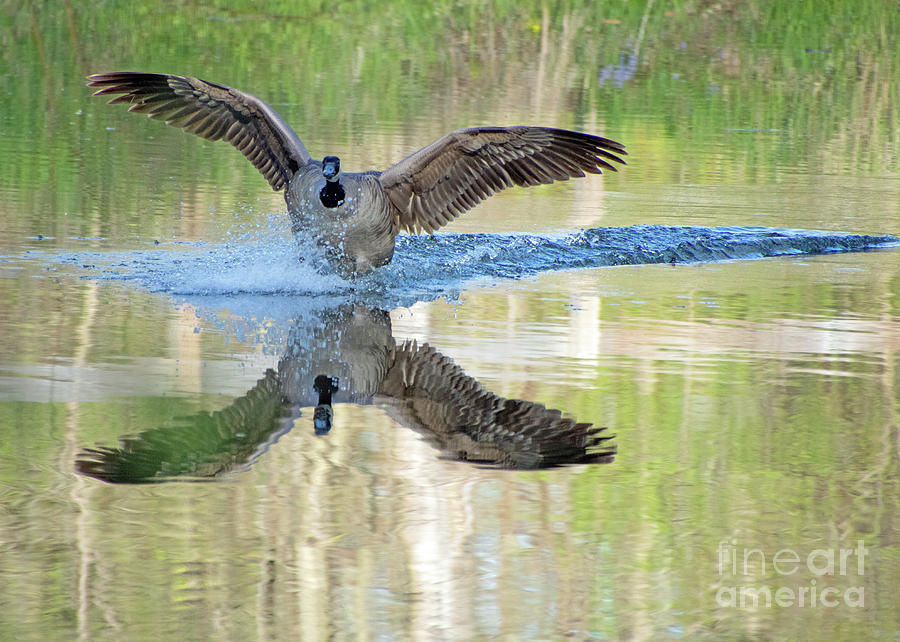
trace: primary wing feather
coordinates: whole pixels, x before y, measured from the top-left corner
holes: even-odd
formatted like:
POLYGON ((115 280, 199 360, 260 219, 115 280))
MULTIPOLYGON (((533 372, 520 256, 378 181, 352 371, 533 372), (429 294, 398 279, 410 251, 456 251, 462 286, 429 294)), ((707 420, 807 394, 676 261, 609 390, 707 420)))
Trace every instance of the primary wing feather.
POLYGON ((391 202, 398 212, 398 226, 414 232, 433 232, 498 191, 513 186, 530 186, 585 176, 585 173, 600 174, 604 169, 617 171, 612 162, 626 164, 622 158, 626 153, 622 144, 608 139, 572 131, 540 127, 477 127, 454 131, 413 154, 382 173, 380 179, 391 202))
POLYGON ((119 95, 108 102, 130 104, 129 111, 142 113, 210 140, 224 139, 241 151, 263 175, 275 191, 284 188, 298 169, 310 162, 311 158, 297 135, 272 108, 255 96, 221 85, 196 78, 165 74, 130 72, 116 72, 88 76, 88 86, 101 88, 94 95, 119 95))

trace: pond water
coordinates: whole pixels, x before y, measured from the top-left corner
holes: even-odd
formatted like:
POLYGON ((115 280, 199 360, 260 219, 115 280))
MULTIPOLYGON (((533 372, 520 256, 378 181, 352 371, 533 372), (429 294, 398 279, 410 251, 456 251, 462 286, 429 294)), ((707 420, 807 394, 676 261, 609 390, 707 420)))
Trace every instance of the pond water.
POLYGON ((900 629, 900 403, 900 223, 899 16, 891 3, 804 5, 682 2, 601 7, 601 3, 333 4, 313 1, 272 5, 110 2, 85 10, 66 2, 0 6, 0 218, 0 639, 33 639, 895 639, 900 629), (272 104, 317 156, 337 154, 345 170, 383 169, 453 128, 481 124, 541 124, 601 134, 626 144, 629 164, 617 173, 496 195, 432 237, 400 236, 392 264, 353 284, 298 263, 283 200, 234 149, 194 138, 91 96, 83 76, 118 69, 192 74, 252 92, 272 104), (316 435, 316 374, 336 378, 330 431, 316 435), (560 445, 559 434, 594 425, 587 449, 560 445), (491 437, 500 425, 545 433, 529 441, 491 437))

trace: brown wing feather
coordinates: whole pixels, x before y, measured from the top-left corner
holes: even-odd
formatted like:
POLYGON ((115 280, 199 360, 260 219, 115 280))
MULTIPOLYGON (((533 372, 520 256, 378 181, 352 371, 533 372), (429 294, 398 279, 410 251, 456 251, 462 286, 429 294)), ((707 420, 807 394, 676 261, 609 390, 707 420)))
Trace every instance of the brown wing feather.
POLYGON ((242 152, 263 175, 275 190, 282 189, 298 169, 310 162, 311 158, 296 134, 270 106, 254 96, 225 86, 195 78, 164 74, 128 72, 89 75, 87 86, 101 88, 94 95, 120 95, 110 100, 110 104, 121 103, 130 104, 129 111, 139 112, 210 140, 224 139, 242 152))
POLYGON ((530 186, 582 176, 586 173, 599 174, 605 169, 617 171, 612 162, 626 164, 622 158, 626 153, 622 144, 608 139, 572 131, 540 127, 478 127, 454 131, 408 157, 382 173, 380 179, 392 203, 398 211, 399 225, 407 230, 432 232, 500 190, 514 186, 530 186))

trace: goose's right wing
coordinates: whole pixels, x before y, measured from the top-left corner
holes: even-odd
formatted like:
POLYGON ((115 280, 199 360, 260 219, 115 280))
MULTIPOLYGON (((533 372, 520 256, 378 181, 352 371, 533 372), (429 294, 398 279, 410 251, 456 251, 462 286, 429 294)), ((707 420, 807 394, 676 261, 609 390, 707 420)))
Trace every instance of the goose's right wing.
POLYGON ((241 151, 265 177, 275 191, 285 187, 298 169, 311 161, 310 155, 296 134, 271 107, 253 95, 228 87, 196 78, 165 74, 130 72, 115 72, 88 76, 88 86, 101 88, 94 95, 122 94, 108 102, 130 104, 129 111, 139 112, 210 140, 224 139, 241 151))

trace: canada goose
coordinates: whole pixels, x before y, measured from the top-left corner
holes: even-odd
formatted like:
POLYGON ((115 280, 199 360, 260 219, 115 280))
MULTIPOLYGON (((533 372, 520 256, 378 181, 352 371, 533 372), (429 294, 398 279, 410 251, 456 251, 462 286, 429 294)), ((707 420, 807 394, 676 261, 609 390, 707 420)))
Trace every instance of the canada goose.
POLYGON ((108 102, 130 104, 129 111, 139 112, 210 140, 224 139, 240 150, 257 168, 275 190, 284 190, 294 233, 310 232, 324 249, 329 262, 343 278, 359 276, 392 260, 394 240, 400 230, 433 232, 494 193, 514 185, 530 186, 617 169, 610 161, 624 164, 625 146, 609 139, 572 131, 542 127, 475 127, 451 132, 382 172, 342 173, 338 156, 327 156, 321 161, 314 161, 297 135, 270 106, 251 94, 193 77, 139 72, 116 72, 88 76, 88 86, 101 88, 94 95, 119 95, 108 102))

